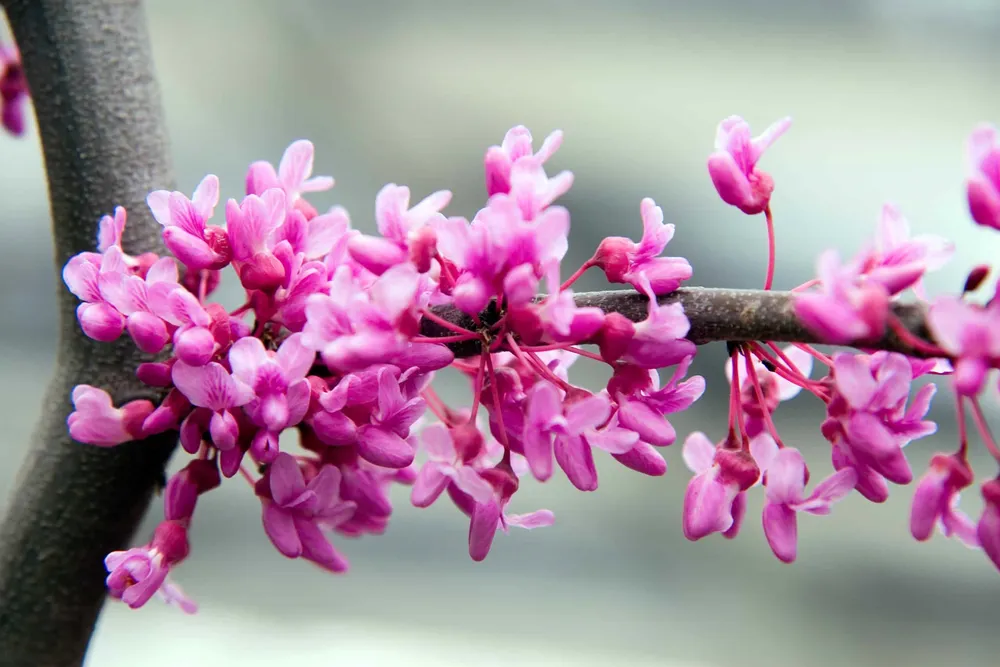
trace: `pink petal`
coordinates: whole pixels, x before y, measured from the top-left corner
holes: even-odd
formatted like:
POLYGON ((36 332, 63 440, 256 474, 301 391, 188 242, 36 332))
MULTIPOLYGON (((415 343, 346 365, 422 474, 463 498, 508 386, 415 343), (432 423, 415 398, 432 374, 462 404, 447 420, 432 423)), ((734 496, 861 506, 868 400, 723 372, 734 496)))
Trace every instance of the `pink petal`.
POLYGON ((776 556, 784 562, 790 563, 795 560, 797 553, 797 519, 796 512, 784 504, 777 504, 769 502, 765 505, 763 513, 763 529, 769 545, 776 556))
POLYGON ((424 464, 418 474, 411 491, 411 503, 416 507, 428 507, 439 497, 451 481, 444 471, 444 466, 437 462, 431 461, 424 464))
POLYGON ((290 558, 298 558, 302 553, 303 547, 296 529, 292 514, 281 509, 273 503, 265 500, 262 520, 265 533, 279 552, 290 558))
POLYGON ((650 444, 640 441, 628 451, 622 454, 611 455, 620 463, 633 470, 649 476, 661 476, 667 473, 667 463, 661 454, 650 444))
POLYGON ((472 514, 468 539, 470 556, 477 562, 485 559, 489 552, 500 522, 501 510, 500 504, 495 498, 487 503, 477 503, 474 507, 472 514))
POLYGON ((433 460, 446 461, 454 461, 457 456, 453 439, 447 428, 442 423, 433 423, 424 428, 421 433, 421 439, 426 449, 428 454, 433 460))
POLYGON ((414 459, 414 452, 412 446, 405 440, 391 431, 378 426, 365 425, 358 428, 357 439, 358 453, 368 461, 377 465, 389 468, 403 468, 410 465, 414 459))
POLYGON ((731 490, 720 483, 717 478, 718 468, 710 468, 708 471, 697 475, 690 480, 685 493, 682 516, 683 531, 686 538, 693 541, 700 539, 714 532, 724 532, 733 525, 732 504, 738 489, 731 490))
POLYGON ((195 405, 217 410, 241 406, 249 402, 254 396, 252 390, 241 382, 235 379, 218 363, 211 362, 203 366, 191 366, 179 360, 173 365, 171 375, 175 386, 195 405))
POLYGON ((708 470, 712 467, 716 450, 715 446, 707 437, 704 433, 698 432, 693 432, 686 438, 682 450, 682 456, 685 463, 690 470, 695 473, 702 473, 708 470))
POLYGON ((494 496, 495 492, 492 486, 474 469, 468 466, 459 466, 455 472, 454 482, 458 489, 472 498, 478 503, 488 503, 494 496))
POLYGON ((595 491, 598 485, 597 473, 590 446, 586 442, 583 437, 575 435, 568 435, 555 438, 554 449, 555 459, 573 485, 581 491, 595 491))
POLYGON ((248 385, 252 386, 256 379, 258 369, 269 362, 269 357, 261 340, 254 337, 245 337, 235 342, 230 349, 228 356, 233 376, 248 385))
POLYGON ((640 438, 638 433, 623 428, 612 427, 599 430, 588 430, 585 434, 585 439, 588 444, 613 454, 622 454, 628 452, 638 443, 640 438))
POLYGON ((318 525, 312 520, 296 517, 294 521, 302 546, 302 557, 307 559, 327 570, 334 572, 345 572, 348 568, 348 562, 333 546, 324 535, 318 525))
POLYGON ((531 530, 536 528, 552 526, 555 519, 553 512, 544 509, 521 515, 506 515, 505 520, 509 525, 531 530))
POLYGON ((277 361, 284 371, 284 377, 289 382, 299 379, 304 378, 315 361, 316 356, 314 351, 306 347, 303 343, 303 337, 301 333, 296 333, 291 335, 283 341, 276 354, 277 361))
POLYGON ((768 500, 772 503, 779 504, 788 504, 800 501, 804 490, 806 468, 804 459, 798 450, 787 446, 776 454, 767 469, 766 487, 768 500))
POLYGON ((830 475, 816 486, 810 496, 802 502, 795 505, 793 509, 809 512, 813 514, 825 514, 829 513, 831 505, 846 497, 857 486, 858 476, 857 471, 851 468, 846 468, 830 475))
POLYGON ((285 453, 280 453, 268 469, 269 484, 272 496, 277 506, 284 506, 296 499, 305 491, 306 487, 301 469, 293 456, 285 453))

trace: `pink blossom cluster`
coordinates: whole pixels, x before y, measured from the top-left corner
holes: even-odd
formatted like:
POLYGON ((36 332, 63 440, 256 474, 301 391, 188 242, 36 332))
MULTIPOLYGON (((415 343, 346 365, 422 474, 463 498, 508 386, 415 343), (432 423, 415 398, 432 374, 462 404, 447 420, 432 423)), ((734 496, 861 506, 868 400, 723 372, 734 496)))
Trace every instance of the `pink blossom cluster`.
MULTIPOLYGON (((914 490, 910 531, 916 540, 928 540, 936 528, 972 548, 980 549, 1000 569, 1000 476, 980 485, 985 507, 976 522, 958 508, 959 493, 976 480, 968 461, 967 415, 970 411, 985 448, 999 464, 1000 452, 977 399, 987 385, 989 371, 1000 366, 1000 303, 995 296, 984 305, 968 298, 988 278, 988 266, 972 269, 961 296, 943 295, 929 300, 921 283, 925 274, 946 264, 955 247, 941 236, 911 235, 909 224, 895 205, 884 205, 874 237, 846 263, 832 249, 819 255, 816 278, 795 288, 794 310, 800 321, 821 343, 866 347, 892 333, 911 354, 882 351, 861 353, 839 351, 829 355, 802 343, 783 349, 768 341, 732 345, 728 374, 731 386, 729 430, 716 446, 700 432, 690 435, 683 446, 685 461, 696 474, 685 495, 684 528, 686 537, 696 539, 717 531, 730 538, 738 532, 746 507, 745 493, 754 486, 764 485, 766 500, 761 521, 765 536, 777 558, 790 563, 797 555, 797 513, 827 514, 833 504, 853 490, 872 503, 887 501, 890 484, 906 485, 914 476, 903 450, 910 442, 935 433, 936 424, 926 418, 937 387, 920 379, 949 375, 956 399, 959 430, 957 451, 937 454, 914 490), (810 472, 799 450, 783 445, 772 418, 778 404, 805 389, 826 404, 826 417, 819 430, 831 446, 832 473, 807 492, 810 472), (895 309, 901 295, 910 290, 925 310, 930 341, 908 330, 895 309), (814 360, 829 369, 819 381, 810 377, 814 360)), ((722 200, 749 214, 766 213, 770 253, 766 289, 773 273, 774 245, 770 201, 774 180, 755 166, 763 150, 788 128, 788 120, 780 121, 755 140, 742 120, 733 116, 720 125, 716 149, 707 166, 722 200)), ((984 125, 974 131, 969 143, 968 206, 975 223, 1000 230, 1000 146, 995 128, 984 125)))
POLYGON ((200 497, 228 478, 243 478, 260 502, 264 532, 279 552, 339 573, 349 565, 330 539, 383 533, 392 513, 391 488, 410 485, 410 503, 424 508, 444 497, 469 519, 468 550, 474 560, 486 558, 498 529, 543 527, 554 522, 550 510, 514 514, 510 505, 523 479, 548 480, 558 468, 581 491, 598 488, 595 451, 603 450, 622 465, 647 475, 663 475, 668 467, 660 451, 678 437, 667 417, 690 406, 705 390, 702 377, 684 378, 695 351, 682 307, 649 301, 647 317, 638 322, 575 303, 571 285, 589 267, 652 296, 675 289, 693 273, 687 260, 662 255, 675 230, 650 198, 641 202, 642 238, 606 238, 591 259, 563 283, 561 265, 568 248, 570 213, 556 202, 573 184, 570 171, 549 176, 545 168, 563 139, 556 131, 535 151, 527 128, 515 127, 485 154, 486 205, 470 219, 443 214, 452 193, 438 191, 412 205, 408 187, 389 183, 375 196, 376 235, 360 233, 340 206, 321 213, 305 197, 334 185, 330 177, 313 176, 314 146, 304 139, 290 144, 278 165, 255 161, 247 173, 244 196, 220 205, 220 183, 214 175, 206 176, 191 195, 159 189, 146 198, 171 256, 131 254, 121 245, 127 214, 122 207, 100 220, 96 251, 75 255, 64 268, 64 281, 81 302, 76 314, 86 336, 109 343, 127 335, 141 351, 161 358, 138 366, 137 378, 165 395, 160 404, 136 399, 116 407, 105 387, 76 387, 68 428, 75 441, 106 447, 174 430, 191 459, 164 488, 164 520, 148 545, 108 555, 108 589, 134 608, 156 595, 190 612, 195 606, 168 576, 189 554, 188 532, 200 497), (464 374, 471 387, 472 405, 448 406, 433 388, 434 373, 449 366, 464 374), (612 368, 606 387, 594 392, 570 382, 570 366, 582 355, 612 368), (245 301, 231 309, 209 299, 229 266, 245 289, 245 301), (463 313, 471 324, 465 329, 442 312, 463 313), (452 348, 471 347, 472 355, 456 358, 452 348), (296 444, 281 436, 297 431, 296 444))

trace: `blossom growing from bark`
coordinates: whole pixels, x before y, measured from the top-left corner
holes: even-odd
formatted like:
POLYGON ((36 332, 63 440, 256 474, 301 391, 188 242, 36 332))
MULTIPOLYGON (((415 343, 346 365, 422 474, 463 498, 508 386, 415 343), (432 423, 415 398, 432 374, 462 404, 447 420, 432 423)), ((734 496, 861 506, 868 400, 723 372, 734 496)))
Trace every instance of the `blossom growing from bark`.
POLYGON ((217 176, 210 174, 201 181, 190 199, 181 192, 161 190, 150 193, 146 201, 155 219, 164 227, 163 236, 164 244, 180 261, 193 271, 204 269, 217 270, 226 266, 233 255, 227 231, 219 227, 206 225, 219 201, 219 181, 217 176))

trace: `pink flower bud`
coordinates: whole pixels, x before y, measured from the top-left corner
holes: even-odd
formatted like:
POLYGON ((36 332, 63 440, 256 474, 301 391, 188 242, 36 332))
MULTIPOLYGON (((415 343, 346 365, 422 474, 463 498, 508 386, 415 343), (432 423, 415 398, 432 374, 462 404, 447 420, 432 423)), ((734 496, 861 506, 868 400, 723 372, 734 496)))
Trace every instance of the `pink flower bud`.
POLYGON ((149 386, 156 387, 168 387, 172 385, 171 372, 172 363, 150 362, 139 364, 136 373, 137 378, 143 383, 149 386))
POLYGON ((125 317, 108 303, 82 303, 77 309, 77 317, 83 331, 88 337, 101 342, 112 342, 118 339, 124 330, 125 324, 125 317))
POLYGON ((174 351, 179 360, 192 366, 203 366, 211 360, 216 348, 216 342, 210 330, 202 327, 192 327, 178 330, 174 337, 174 351))
POLYGON ((138 348, 148 354, 158 354, 171 338, 164 321, 151 313, 138 311, 132 314, 126 319, 126 326, 129 333, 138 348))

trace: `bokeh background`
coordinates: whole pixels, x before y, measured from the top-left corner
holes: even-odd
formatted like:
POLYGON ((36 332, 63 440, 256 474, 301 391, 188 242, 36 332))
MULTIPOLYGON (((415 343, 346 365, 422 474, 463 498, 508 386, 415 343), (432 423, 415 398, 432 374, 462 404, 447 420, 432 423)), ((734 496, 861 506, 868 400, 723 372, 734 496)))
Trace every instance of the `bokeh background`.
MULTIPOLYGON (((577 183, 565 200, 573 219, 571 260, 583 261, 602 236, 639 234, 638 200, 652 195, 678 229, 669 252, 691 259, 697 285, 758 287, 766 264, 764 224, 720 203, 706 175, 705 162, 719 119, 738 112, 757 130, 789 113, 795 126, 763 160, 778 185, 773 199, 778 243, 777 288, 789 288, 811 277, 815 254, 832 245, 849 254, 873 231, 883 201, 899 203, 917 231, 949 235, 959 246, 954 263, 930 279, 931 292, 959 288, 969 265, 997 258, 1000 236, 973 227, 963 207, 964 140, 977 121, 1000 121, 1000 5, 990 0, 701 1, 527 2, 268 0, 149 0, 147 8, 181 191, 190 191, 208 171, 221 176, 224 197, 240 195, 246 166, 254 159, 278 160, 287 143, 305 136, 317 144, 317 173, 335 175, 338 187, 315 200, 347 206, 357 227, 371 231, 374 194, 386 182, 409 184, 417 198, 443 187, 456 192, 450 213, 472 215, 483 202, 481 155, 513 125, 524 122, 540 138, 557 127, 567 134, 552 169, 573 169, 577 183)), ((89 665, 272 665, 281 659, 300 665, 456 665, 872 666, 995 665, 1000 647, 996 618, 1000 579, 983 556, 939 537, 919 545, 908 536, 907 514, 913 488, 898 488, 882 507, 852 496, 827 517, 803 518, 798 563, 784 566, 772 556, 760 531, 756 498, 739 539, 687 543, 680 532, 680 505, 687 478, 678 445, 668 452, 671 472, 650 480, 602 459, 600 490, 582 495, 563 481, 523 484, 515 512, 550 507, 558 517, 552 529, 499 536, 486 563, 471 563, 465 549, 467 521, 445 502, 425 511, 409 507, 403 492, 386 536, 338 543, 354 562, 351 574, 336 577, 279 556, 261 531, 258 502, 238 479, 203 499, 193 529, 193 555, 175 577, 202 606, 194 619, 152 602, 138 613, 110 603, 93 641, 89 665)), ((0 313, 0 415, 5 433, 0 498, 9 493, 53 364, 56 279, 52 268, 45 181, 35 133, 22 141, 0 138, 0 313)), ((681 435, 699 429, 718 439, 725 431, 724 348, 704 347, 695 368, 710 380, 707 396, 674 422, 681 435)), ((829 469, 827 446, 818 433, 820 405, 802 396, 779 411, 778 427, 823 476, 829 469)), ((949 393, 936 399, 941 433, 908 448, 918 475, 932 452, 954 444, 949 393)), ((160 513, 158 504, 136 539, 145 540, 160 513)), ((468 392, 456 384, 443 392, 459 402, 468 392)), ((580 288, 601 288, 600 280, 588 275, 580 288)), ((980 499, 970 492, 964 502, 977 513, 980 499)))

